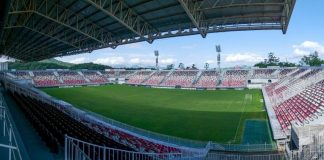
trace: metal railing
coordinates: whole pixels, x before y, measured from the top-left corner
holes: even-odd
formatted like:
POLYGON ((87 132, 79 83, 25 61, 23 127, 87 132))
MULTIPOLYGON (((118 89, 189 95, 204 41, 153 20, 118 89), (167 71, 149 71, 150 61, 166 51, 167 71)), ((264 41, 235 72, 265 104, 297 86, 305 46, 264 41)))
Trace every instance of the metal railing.
POLYGON ((129 160, 215 160, 219 159, 238 160, 283 160, 287 159, 285 153, 255 154, 249 154, 227 153, 209 153, 206 155, 193 155, 181 153, 165 153, 161 154, 155 153, 146 153, 129 151, 118 149, 110 148, 105 146, 101 146, 90 143, 80 140, 67 136, 65 136, 65 160, 91 160, 95 159, 106 160, 110 159, 129 160))
POLYGON ((285 154, 283 153, 265 154, 256 154, 258 155, 252 154, 251 155, 245 154, 238 154, 232 153, 228 154, 224 153, 211 153, 206 156, 205 160, 285 160, 287 159, 285 154))
MULTIPOLYGON (((18 144, 16 140, 15 133, 14 135, 12 124, 8 116, 7 110, 6 109, 3 105, 5 104, 2 97, 2 95, 0 92, 0 121, 2 121, 2 131, 1 136, 6 138, 2 138, 5 139, 7 139, 6 144, 0 144, 0 148, 3 148, 8 149, 8 160, 22 160, 21 154, 19 149, 18 144)), ((5 160, 5 156, 0 158, 4 158, 5 160)))
POLYGON ((157 153, 137 152, 124 150, 106 147, 107 146, 101 146, 90 143, 80 140, 67 136, 65 136, 65 148, 64 146, 65 152, 64 159, 67 160, 92 160, 96 159, 105 160, 115 159, 122 160, 175 160, 204 160, 206 155, 195 155, 180 153, 157 153))
POLYGON ((229 151, 236 152, 234 151, 241 152, 258 152, 273 151, 277 150, 277 145, 275 144, 267 144, 269 143, 261 144, 222 144, 211 142, 210 141, 207 148, 211 149, 209 150, 224 151, 229 151))

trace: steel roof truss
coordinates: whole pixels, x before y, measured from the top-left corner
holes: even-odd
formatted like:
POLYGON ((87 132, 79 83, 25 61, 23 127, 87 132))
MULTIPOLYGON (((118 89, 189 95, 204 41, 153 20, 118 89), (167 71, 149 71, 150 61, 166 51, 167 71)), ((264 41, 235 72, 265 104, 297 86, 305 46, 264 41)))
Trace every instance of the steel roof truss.
POLYGON ((26 5, 25 6, 24 10, 22 10, 18 9, 19 3, 19 2, 23 2, 21 1, 16 2, 18 3, 13 3, 10 11, 9 14, 15 14, 29 12, 33 12, 45 18, 62 25, 75 31, 96 41, 102 44, 104 44, 108 43, 112 40, 111 33, 109 33, 90 21, 82 16, 77 14, 75 14, 71 11, 57 4, 50 0, 44 0, 40 3, 37 3, 37 0, 33 0, 29 1, 19 5, 26 5), (54 7, 54 9, 50 8, 54 7))
POLYGON ((114 0, 84 0, 86 1, 90 4, 92 5, 99 10, 100 10, 109 16, 113 18, 121 24, 137 35, 141 37, 146 39, 147 41, 151 43, 152 42, 154 37, 153 38, 152 33, 157 32, 157 29, 156 29, 147 22, 139 15, 133 10, 122 0, 121 0, 116 3, 112 1, 114 0))
POLYGON ((202 12, 201 11, 197 11, 199 8, 199 4, 196 2, 192 0, 178 0, 181 5, 192 22, 199 32, 203 38, 205 38, 207 33, 206 30, 208 28, 208 24, 203 20, 205 19, 202 12))

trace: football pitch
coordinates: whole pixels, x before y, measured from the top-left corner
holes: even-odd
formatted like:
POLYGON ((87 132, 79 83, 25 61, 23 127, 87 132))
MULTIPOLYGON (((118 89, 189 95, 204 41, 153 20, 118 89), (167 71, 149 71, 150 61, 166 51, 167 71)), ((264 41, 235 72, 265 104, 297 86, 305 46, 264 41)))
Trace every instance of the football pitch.
POLYGON ((260 90, 208 90, 201 91, 195 90, 167 89, 161 89, 120 85, 104 85, 106 86, 63 88, 46 88, 42 90, 52 96, 72 104, 79 108, 91 111, 121 122, 140 128, 159 133, 189 139, 205 141, 215 141, 220 143, 260 143, 271 143, 271 136, 266 113, 263 106, 262 94, 260 90), (256 132, 245 130, 246 123, 250 124, 246 129, 253 127, 251 121, 264 122, 264 127, 254 127, 256 132), (243 135, 247 133, 254 134, 253 142, 249 142, 249 140, 242 137, 251 137, 251 135, 243 135), (255 140, 257 136, 260 140, 255 140))

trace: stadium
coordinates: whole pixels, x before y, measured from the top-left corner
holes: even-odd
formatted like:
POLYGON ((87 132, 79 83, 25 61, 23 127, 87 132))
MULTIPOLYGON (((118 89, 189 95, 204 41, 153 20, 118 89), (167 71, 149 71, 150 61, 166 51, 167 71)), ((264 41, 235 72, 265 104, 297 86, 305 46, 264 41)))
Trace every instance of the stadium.
MULTIPOLYGON (((109 69, 70 68, 24 69, 13 67, 11 62, 0 62, 0 122, 0 151, 1 159, 36 160, 51 159, 78 160, 222 160, 295 160, 324 159, 323 149, 324 117, 324 60, 317 66, 306 65, 288 66, 270 65, 266 67, 220 67, 220 46, 216 46, 218 67, 212 68, 180 67, 164 68, 159 66, 159 51, 154 51, 156 66, 145 68, 110 67, 109 69)), ((48 59, 94 52, 97 50, 145 42, 151 44, 162 39, 168 40, 178 37, 198 35, 203 38, 210 34, 225 32, 262 30, 266 32, 272 30, 279 30, 285 35, 297 0, 114 0, 54 0, 2 0, 0 4, 0 54, 24 65, 48 59)), ((313 56, 319 56, 316 51, 313 56)))

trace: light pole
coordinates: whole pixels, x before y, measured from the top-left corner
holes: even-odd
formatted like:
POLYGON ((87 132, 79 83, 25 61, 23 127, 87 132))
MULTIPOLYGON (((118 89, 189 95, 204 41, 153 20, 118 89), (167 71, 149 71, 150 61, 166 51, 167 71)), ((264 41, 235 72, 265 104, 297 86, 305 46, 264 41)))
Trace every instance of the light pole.
POLYGON ((156 69, 159 70, 158 62, 158 58, 159 54, 158 50, 156 50, 155 49, 154 54, 156 57, 156 69))
POLYGON ((216 52, 218 53, 217 56, 217 62, 219 73, 221 70, 220 66, 221 60, 221 46, 220 45, 216 45, 216 52))

